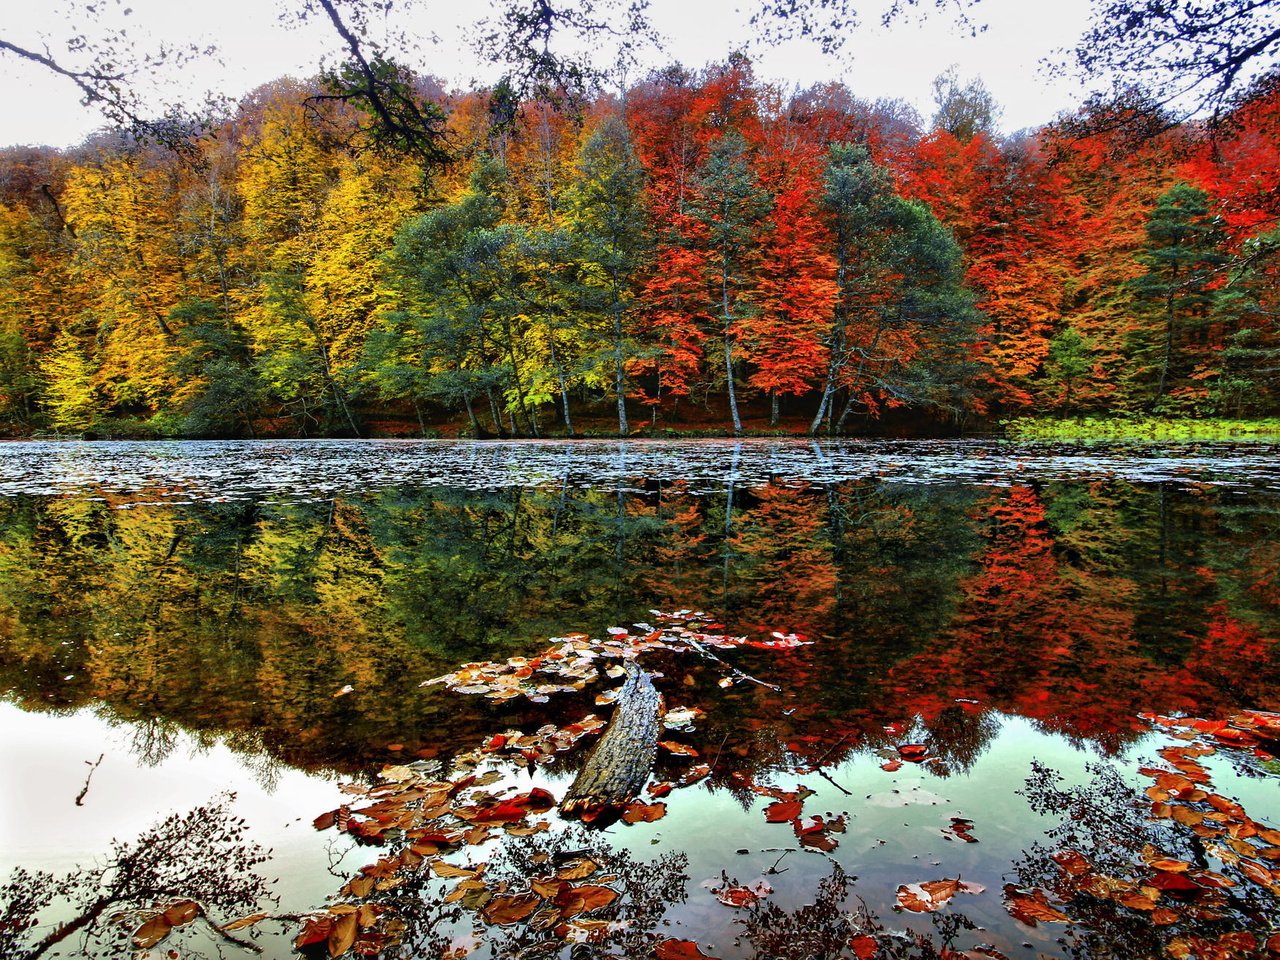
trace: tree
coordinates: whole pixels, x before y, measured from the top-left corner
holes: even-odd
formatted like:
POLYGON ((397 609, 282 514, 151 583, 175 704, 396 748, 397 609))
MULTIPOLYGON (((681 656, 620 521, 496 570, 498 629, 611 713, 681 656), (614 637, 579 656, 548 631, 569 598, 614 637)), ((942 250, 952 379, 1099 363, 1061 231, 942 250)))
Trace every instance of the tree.
POLYGON ((1222 288, 1227 257, 1221 219, 1210 211, 1207 192, 1185 183, 1176 185, 1160 197, 1146 224, 1147 245, 1138 258, 1147 271, 1133 282, 1146 323, 1132 335, 1137 378, 1148 388, 1147 409, 1166 411, 1171 400, 1201 395, 1204 390, 1187 382, 1192 365, 1189 353, 1197 339, 1202 345, 1208 327, 1225 303, 1222 288))
POLYGON ((1274 68, 1280 48, 1280 21, 1276 20, 1274 4, 1261 0, 1096 0, 1090 25, 1070 56, 1070 64, 1059 64, 1059 71, 1071 66, 1087 77, 1111 78, 1114 97, 1135 88, 1148 90, 1158 108, 1175 110, 1177 117, 1188 118, 1205 112, 1217 120, 1252 84, 1274 68))
POLYGON ((632 146, 628 129, 618 116, 608 116, 583 144, 577 163, 577 176, 567 192, 568 226, 582 270, 582 281, 577 287, 577 308, 608 320, 607 347, 594 364, 611 368, 620 437, 629 433, 626 405, 628 367, 641 352, 631 329, 637 298, 637 277, 651 246, 648 234, 643 169, 632 146))
POLYGON ((731 130, 712 142, 696 176, 693 216, 705 232, 703 242, 708 255, 706 263, 709 300, 718 313, 719 327, 717 335, 722 345, 726 390, 734 433, 740 436, 742 429, 735 385, 735 347, 744 334, 744 320, 756 311, 754 284, 758 263, 760 235, 771 206, 768 195, 759 185, 750 165, 748 144, 741 134, 731 130))
POLYGON ((981 134, 992 135, 1000 111, 991 93, 987 89, 980 79, 975 78, 962 85, 959 78, 957 67, 954 65, 935 78, 932 85, 933 95, 936 110, 933 120, 934 129, 948 132, 959 141, 966 142, 981 134))
POLYGON ((78 338, 65 329, 55 341, 52 349, 41 361, 41 372, 45 381, 45 401, 49 411, 51 425, 58 430, 81 432, 92 429, 98 416, 99 402, 93 383, 94 367, 85 355, 78 338))
POLYGON ((532 363, 527 362, 530 345, 522 295, 523 269, 517 258, 524 239, 520 229, 501 223, 506 166, 493 158, 481 157, 474 168, 469 189, 455 202, 443 205, 406 224, 396 236, 393 264, 411 311, 421 318, 415 325, 421 339, 421 362, 441 368, 447 377, 440 385, 446 395, 461 396, 474 430, 479 430, 472 403, 476 395, 502 382, 509 395, 509 408, 520 413, 528 430, 537 435, 537 424, 531 404, 532 363))
POLYGON ((844 388, 847 397, 834 427, 841 430, 856 407, 874 416, 884 407, 924 403, 958 411, 972 370, 969 358, 977 320, 972 297, 964 288, 961 251, 953 236, 923 204, 896 195, 887 170, 872 162, 864 147, 836 144, 830 150, 822 203, 830 223, 838 292, 827 337, 829 360, 823 392, 810 432, 818 432, 825 418, 833 418, 837 390, 844 388))

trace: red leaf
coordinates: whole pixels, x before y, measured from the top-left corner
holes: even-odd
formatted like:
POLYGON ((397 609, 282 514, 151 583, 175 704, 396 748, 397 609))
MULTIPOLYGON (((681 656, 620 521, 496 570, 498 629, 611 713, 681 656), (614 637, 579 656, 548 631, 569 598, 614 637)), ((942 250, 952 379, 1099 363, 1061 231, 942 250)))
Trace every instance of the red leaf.
POLYGON ((765 818, 768 823, 783 823, 792 821, 801 815, 804 801, 794 800, 792 801, 777 801, 765 807, 765 818))
POLYGON ((858 960, 871 960, 875 957, 878 947, 878 942, 874 937, 867 935, 861 935, 851 938, 848 945, 858 960))
POLYGON ((638 802, 633 802, 627 806, 621 817, 624 822, 631 824, 642 822, 652 822, 662 818, 666 814, 667 808, 665 803, 646 804, 638 802))
POLYGON ((702 952, 695 941, 681 940, 669 938, 658 943, 654 950, 654 960, 715 960, 702 952))

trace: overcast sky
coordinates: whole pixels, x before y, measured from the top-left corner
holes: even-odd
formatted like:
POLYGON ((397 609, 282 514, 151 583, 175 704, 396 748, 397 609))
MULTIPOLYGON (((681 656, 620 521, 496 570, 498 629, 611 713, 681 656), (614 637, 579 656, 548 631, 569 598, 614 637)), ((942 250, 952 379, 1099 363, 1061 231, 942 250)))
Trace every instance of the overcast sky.
MULTIPOLYGON (((863 98, 890 97, 906 99, 927 119, 932 114, 931 79, 955 63, 962 78, 980 76, 1002 107, 1001 128, 1007 132, 1044 123, 1079 103, 1082 92, 1079 82, 1049 81, 1039 61, 1074 42, 1086 25, 1088 0, 982 0, 973 16, 988 28, 975 38, 947 14, 904 20, 885 31, 878 21, 886 0, 866 0, 861 6, 864 21, 840 60, 824 57, 814 45, 799 42, 753 52, 758 77, 792 86, 838 79, 863 98)), ((212 89, 235 98, 262 83, 284 75, 305 76, 313 72, 322 54, 334 47, 332 32, 316 24, 289 27, 280 22, 281 0, 222 0, 200 3, 171 0, 128 0, 132 34, 166 41, 212 43, 219 48, 222 64, 209 61, 158 79, 160 94, 172 101, 212 89)), ((63 146, 75 144, 102 123, 96 114, 79 105, 77 91, 70 83, 35 66, 0 53, 0 145, 21 143, 63 146)), ((698 67, 746 44, 752 36, 745 15, 736 11, 744 0, 652 0, 654 22, 668 39, 664 52, 651 54, 654 66, 671 60, 698 67)), ((405 25, 440 38, 423 49, 422 67, 460 88, 492 79, 481 70, 463 38, 462 22, 473 20, 484 7, 478 0, 418 0, 417 14, 405 25)), ((0 37, 29 48, 42 49, 45 36, 54 55, 63 51, 69 23, 85 30, 72 12, 87 0, 56 4, 43 0, 0 0, 0 37)))

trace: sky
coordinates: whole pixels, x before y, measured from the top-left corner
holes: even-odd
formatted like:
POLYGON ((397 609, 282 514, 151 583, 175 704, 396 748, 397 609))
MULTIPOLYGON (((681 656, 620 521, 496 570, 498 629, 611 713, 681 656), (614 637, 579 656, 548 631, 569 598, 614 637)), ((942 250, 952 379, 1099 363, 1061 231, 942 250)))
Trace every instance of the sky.
MULTIPOLYGON (((752 48, 747 15, 738 9, 751 0, 652 0, 652 20, 666 38, 664 49, 647 55, 653 66, 676 61, 695 68, 745 46, 751 52, 758 77, 789 87, 840 79, 860 98, 900 98, 913 105, 925 120, 933 113, 931 81, 954 63, 962 79, 980 77, 1003 110, 998 126, 1006 132, 1037 126, 1078 105, 1084 93, 1079 81, 1049 79, 1040 62, 1075 41, 1086 25, 1089 0, 981 0, 971 15, 987 28, 975 37, 946 11, 897 21, 889 30, 880 26, 880 13, 888 0, 864 0, 859 8, 863 21, 840 58, 826 57, 811 43, 799 41, 774 47, 752 48)), ((152 42, 215 44, 220 55, 153 78, 156 97, 170 101, 195 98, 208 89, 236 98, 263 83, 287 75, 303 77, 313 73, 324 52, 334 49, 334 34, 320 23, 286 25, 279 17, 288 0, 219 0, 213 4, 168 0, 123 0, 113 9, 110 0, 96 0, 145 47, 152 42), (126 19, 118 16, 125 5, 132 11, 126 19)), ((79 104, 79 93, 69 82, 33 64, 0 53, 0 145, 25 144, 74 145, 103 124, 99 116, 79 104)), ((494 79, 479 68, 465 38, 464 26, 484 11, 479 0, 417 0, 415 12, 401 23, 416 33, 437 38, 423 47, 420 67, 459 88, 494 79)), ((79 30, 92 35, 92 26, 81 13, 89 0, 0 0, 0 38, 30 49, 64 52, 66 39, 79 30)))

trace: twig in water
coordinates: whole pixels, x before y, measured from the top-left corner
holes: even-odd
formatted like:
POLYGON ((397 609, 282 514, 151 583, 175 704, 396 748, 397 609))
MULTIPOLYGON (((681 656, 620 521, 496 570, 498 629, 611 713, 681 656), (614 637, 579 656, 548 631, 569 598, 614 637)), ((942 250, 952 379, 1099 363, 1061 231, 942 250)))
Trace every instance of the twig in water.
POLYGON ((82 788, 75 798, 75 806, 84 806, 83 802, 89 788, 91 779, 93 774, 101 763, 105 755, 103 752, 96 761, 91 763, 88 761, 84 761, 90 765, 90 769, 82 788))
POLYGON ((740 678, 777 692, 781 690, 780 686, 762 681, 746 673, 733 665, 728 663, 712 653, 704 646, 690 636, 683 636, 682 639, 691 646, 705 658, 726 667, 731 673, 740 678))

